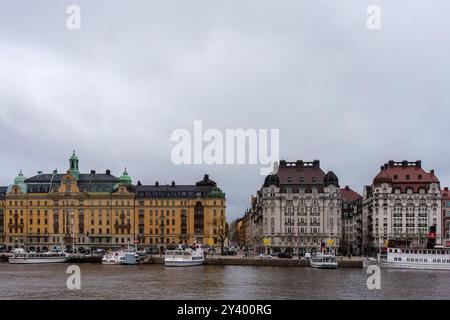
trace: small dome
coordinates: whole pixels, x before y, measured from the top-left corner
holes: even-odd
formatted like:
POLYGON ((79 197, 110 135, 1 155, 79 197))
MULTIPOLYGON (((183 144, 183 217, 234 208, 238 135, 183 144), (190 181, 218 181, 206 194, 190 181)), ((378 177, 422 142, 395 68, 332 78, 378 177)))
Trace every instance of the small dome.
POLYGON ((339 183, 338 178, 334 173, 335 172, 329 171, 325 176, 323 181, 325 186, 333 185, 337 187, 339 187, 339 183))
POLYGON ((14 183, 8 187, 7 191, 8 193, 11 192, 13 187, 17 185, 21 190, 24 193, 28 192, 27 191, 27 186, 25 182, 26 178, 24 176, 22 172, 22 170, 21 169, 18 175, 14 180, 14 183))
POLYGON ((382 169, 378 175, 374 178, 373 183, 374 184, 391 183, 392 181, 392 180, 385 170, 382 169))
POLYGON ((279 186, 280 182, 278 176, 275 174, 269 174, 265 179, 264 183, 264 187, 269 187, 271 185, 279 186))
POLYGON ((132 183, 132 179, 128 174, 126 168, 125 168, 123 173, 122 176, 119 177, 119 183, 130 184, 132 183))
POLYGON ((209 198, 219 198, 224 199, 225 197, 225 193, 223 193, 221 189, 217 187, 213 187, 211 191, 209 192, 208 197, 209 198))
POLYGON ((118 181, 119 182, 115 184, 114 189, 114 190, 118 190, 121 185, 131 185, 132 183, 132 178, 129 176, 127 171, 125 167, 123 174, 119 177, 118 181))

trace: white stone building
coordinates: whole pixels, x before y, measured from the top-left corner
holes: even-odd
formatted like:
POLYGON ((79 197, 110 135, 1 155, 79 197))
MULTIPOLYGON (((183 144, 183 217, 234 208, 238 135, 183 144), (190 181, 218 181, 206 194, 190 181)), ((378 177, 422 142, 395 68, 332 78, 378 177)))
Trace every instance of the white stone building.
POLYGON ((414 247, 421 247, 441 244, 441 195, 439 181, 432 170, 426 173, 421 166, 421 161, 410 162, 406 161, 398 162, 390 161, 382 167, 370 186, 366 186, 363 195, 363 246, 365 253, 373 253, 386 247, 386 244, 414 247))
POLYGON ((334 249, 339 248, 341 235, 341 201, 340 190, 337 176, 331 171, 326 174, 320 167, 320 162, 316 160, 312 162, 304 162, 300 160, 295 162, 288 162, 281 160, 277 174, 267 175, 264 184, 257 194, 256 203, 252 205, 254 218, 261 228, 255 227, 260 232, 254 233, 259 239, 254 243, 260 248, 265 247, 263 239, 268 239, 269 244, 267 247, 268 251, 281 251, 296 254, 305 250, 318 249, 324 244, 334 249))

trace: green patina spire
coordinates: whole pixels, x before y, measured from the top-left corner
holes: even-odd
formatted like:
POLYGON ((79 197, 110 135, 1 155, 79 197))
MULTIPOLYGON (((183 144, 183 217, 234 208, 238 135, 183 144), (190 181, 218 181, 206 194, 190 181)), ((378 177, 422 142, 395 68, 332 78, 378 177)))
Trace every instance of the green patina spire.
POLYGON ((78 164, 79 166, 79 160, 77 156, 76 155, 75 150, 74 150, 72 155, 69 160, 69 170, 74 177, 77 178, 78 178, 79 174, 80 174, 78 164))

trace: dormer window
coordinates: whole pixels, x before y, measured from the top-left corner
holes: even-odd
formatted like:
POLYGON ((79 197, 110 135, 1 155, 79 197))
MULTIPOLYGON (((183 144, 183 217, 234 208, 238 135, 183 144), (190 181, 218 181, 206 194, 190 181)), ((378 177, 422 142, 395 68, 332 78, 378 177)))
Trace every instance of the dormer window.
POLYGON ((422 180, 422 175, 419 175, 418 178, 420 180, 422 180))
POLYGON ((303 183, 304 182, 304 178, 302 177, 300 177, 300 182, 303 183))
POLYGON ((312 180, 312 182, 316 182, 317 181, 316 177, 313 177, 312 180))
POLYGON ((410 175, 406 175, 406 180, 410 180, 410 175))
POLYGON ((398 179, 398 175, 394 175, 394 180, 397 180, 398 179))
POLYGON ((290 182, 292 181, 290 176, 289 178, 288 176, 287 181, 290 182))

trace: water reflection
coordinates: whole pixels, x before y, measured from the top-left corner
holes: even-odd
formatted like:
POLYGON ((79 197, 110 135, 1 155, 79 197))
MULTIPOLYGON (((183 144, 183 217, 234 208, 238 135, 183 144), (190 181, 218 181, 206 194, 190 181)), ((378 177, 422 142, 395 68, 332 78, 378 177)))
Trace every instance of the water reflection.
POLYGON ((204 266, 188 268, 167 268, 161 265, 123 266, 109 266, 93 264, 80 264, 82 277, 81 282, 81 290, 69 291, 66 286, 67 277, 65 264, 44 265, 11 265, 7 263, 0 263, 0 299, 450 299, 450 273, 442 271, 382 270, 381 290, 368 290, 366 286, 367 275, 363 269, 318 270, 310 268, 230 266, 204 266))

